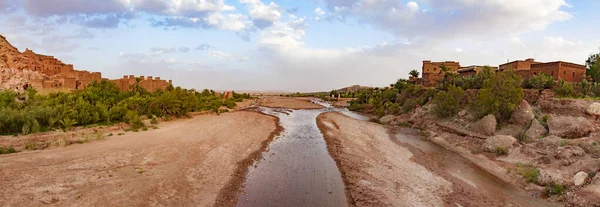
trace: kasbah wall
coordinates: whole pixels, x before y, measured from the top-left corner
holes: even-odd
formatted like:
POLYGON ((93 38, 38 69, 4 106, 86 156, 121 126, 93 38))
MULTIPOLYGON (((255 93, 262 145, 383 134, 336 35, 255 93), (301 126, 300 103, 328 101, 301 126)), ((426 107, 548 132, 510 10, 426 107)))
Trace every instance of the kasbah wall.
MULTIPOLYGON (((28 80, 28 84, 35 88, 63 88, 75 90, 83 89, 93 81, 109 80, 103 77, 100 72, 94 72, 75 70, 73 65, 64 63, 52 56, 37 54, 27 48, 22 54, 13 46, 0 34, 0 66, 13 70, 28 70, 37 72, 43 75, 34 79, 28 80)), ((166 89, 173 81, 162 80, 158 77, 153 78, 149 75, 147 79, 143 76, 140 76, 140 85, 147 90, 151 92, 160 89, 166 89)), ((128 91, 131 85, 136 83, 136 77, 129 75, 119 79, 109 81, 114 82, 121 91, 128 91)))
MULTIPOLYGON (((491 67, 492 69, 501 71, 503 70, 512 69, 524 79, 527 79, 534 75, 545 74, 553 77, 554 80, 562 80, 566 82, 579 82, 585 78, 586 78, 586 67, 583 65, 561 61, 547 62, 538 62, 531 58, 524 60, 519 60, 503 64, 498 67, 491 67)), ((480 71, 472 68, 482 68, 485 66, 475 66, 461 67, 459 63, 454 61, 438 62, 432 62, 428 60, 423 61, 422 74, 423 84, 427 86, 434 86, 442 80, 445 74, 440 72, 442 65, 451 69, 452 73, 458 74, 462 76, 472 76, 480 71)))

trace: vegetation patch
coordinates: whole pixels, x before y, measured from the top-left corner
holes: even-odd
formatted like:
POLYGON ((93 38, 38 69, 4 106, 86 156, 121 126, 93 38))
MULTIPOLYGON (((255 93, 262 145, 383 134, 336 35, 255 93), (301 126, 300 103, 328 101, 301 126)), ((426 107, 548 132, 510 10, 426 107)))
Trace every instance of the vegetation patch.
POLYGON ((0 154, 6 154, 17 153, 18 151, 12 146, 5 147, 1 146, 0 147, 0 154))
POLYGON ((528 164, 518 163, 516 165, 516 172, 523 176, 528 183, 532 183, 537 181, 540 174, 540 170, 532 165, 528 164))

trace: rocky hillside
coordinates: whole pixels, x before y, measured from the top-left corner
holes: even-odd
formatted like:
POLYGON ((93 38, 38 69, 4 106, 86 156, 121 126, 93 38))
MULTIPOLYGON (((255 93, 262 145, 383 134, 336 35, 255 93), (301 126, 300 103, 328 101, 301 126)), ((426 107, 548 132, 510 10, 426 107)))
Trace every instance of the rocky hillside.
POLYGON ((336 91, 340 93, 355 93, 363 89, 365 89, 372 88, 372 87, 356 85, 352 85, 354 86, 344 87, 346 88, 337 89, 336 91))
POLYGON ((26 63, 28 58, 18 51, 18 49, 16 48, 8 42, 4 36, 0 35, 0 68, 24 69, 26 68, 26 63))

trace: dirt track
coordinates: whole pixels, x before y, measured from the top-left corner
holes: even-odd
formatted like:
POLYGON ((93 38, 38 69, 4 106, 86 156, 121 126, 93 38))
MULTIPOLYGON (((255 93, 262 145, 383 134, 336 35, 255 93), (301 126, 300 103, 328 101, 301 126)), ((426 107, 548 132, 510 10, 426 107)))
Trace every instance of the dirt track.
POLYGON ((58 206, 205 206, 220 205, 230 202, 229 198, 236 195, 234 191, 242 181, 247 167, 279 130, 276 118, 253 112, 235 112, 219 115, 209 115, 199 116, 192 119, 179 120, 162 124, 159 129, 145 132, 132 133, 93 143, 39 151, 34 151, 0 156, 0 206, 37 206, 45 204, 52 204, 58 206))

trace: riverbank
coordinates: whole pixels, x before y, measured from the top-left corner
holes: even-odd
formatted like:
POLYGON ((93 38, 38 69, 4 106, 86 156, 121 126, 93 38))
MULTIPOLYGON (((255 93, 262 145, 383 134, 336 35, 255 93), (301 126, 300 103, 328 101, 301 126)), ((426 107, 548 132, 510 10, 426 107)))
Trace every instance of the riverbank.
POLYGON ((206 115, 163 123, 157 130, 125 134, 116 139, 109 139, 94 142, 89 144, 4 155, 0 155, 0 189, 0 199, 6 205, 32 206, 46 204, 63 206, 116 205, 141 206, 172 205, 181 206, 209 206, 226 203, 245 177, 245 171, 280 130, 277 118, 254 112, 235 112, 218 115, 206 115))
POLYGON ((320 116, 317 121, 324 135, 328 145, 328 149, 342 173, 348 194, 356 206, 383 206, 396 205, 400 203, 414 206, 559 206, 555 203, 549 202, 538 197, 533 197, 528 193, 516 186, 506 182, 476 165, 468 159, 425 140, 427 138, 422 132, 413 129, 387 126, 353 119, 338 113, 327 113, 320 116))

